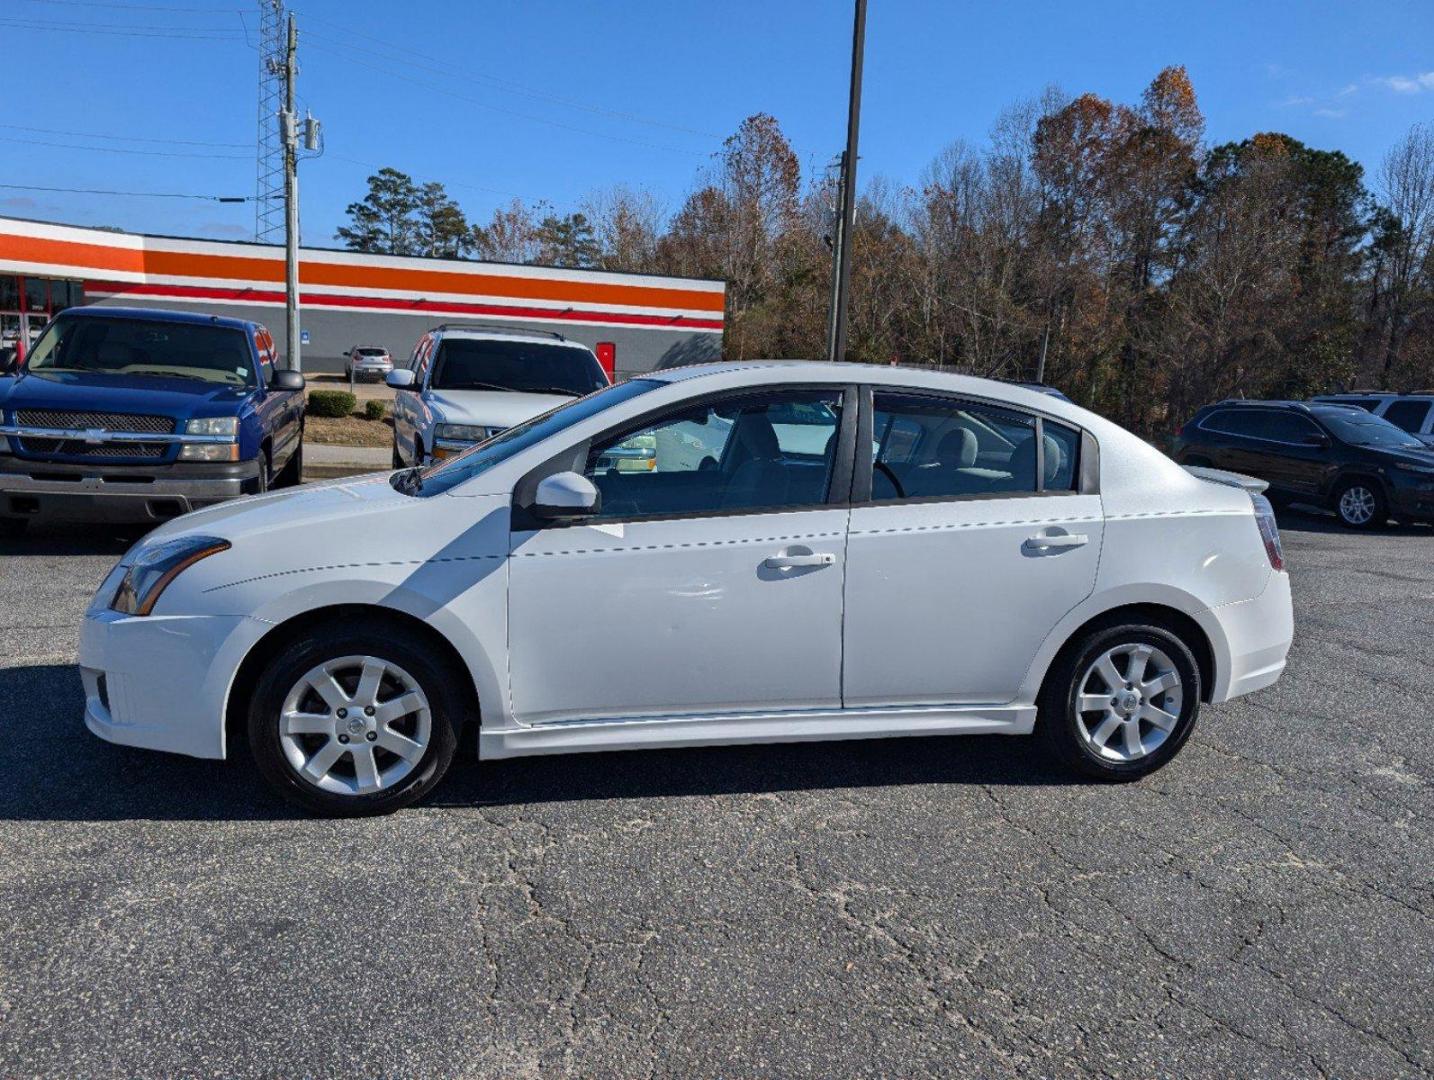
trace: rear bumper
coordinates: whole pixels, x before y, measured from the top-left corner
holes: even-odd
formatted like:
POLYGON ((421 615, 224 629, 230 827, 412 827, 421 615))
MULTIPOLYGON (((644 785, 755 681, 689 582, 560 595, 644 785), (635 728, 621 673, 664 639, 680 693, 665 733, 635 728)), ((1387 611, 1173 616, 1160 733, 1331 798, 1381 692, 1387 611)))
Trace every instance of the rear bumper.
POLYGON ((142 522, 165 520, 191 510, 246 494, 258 476, 258 461, 216 464, 184 463, 145 466, 48 463, 8 456, 0 458, 0 516, 79 521, 142 522))
POLYGON ((1218 629, 1218 634, 1210 633, 1212 641, 1222 638, 1226 645, 1226 657, 1216 657, 1216 674, 1210 700, 1218 702, 1253 692, 1273 684, 1283 672, 1293 637, 1293 614, 1289 574, 1284 572, 1272 572, 1264 590, 1258 597, 1208 610, 1199 621, 1210 620, 1218 625, 1207 630, 1218 629))

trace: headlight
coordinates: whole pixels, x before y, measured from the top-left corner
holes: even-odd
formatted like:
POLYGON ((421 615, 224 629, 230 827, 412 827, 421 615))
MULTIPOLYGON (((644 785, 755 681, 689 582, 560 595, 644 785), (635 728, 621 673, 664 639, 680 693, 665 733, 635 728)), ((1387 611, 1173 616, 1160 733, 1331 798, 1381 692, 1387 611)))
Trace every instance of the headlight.
POLYGON ((123 577, 110 605, 111 609, 124 614, 147 616, 168 585, 186 568, 207 557, 229 549, 229 541, 212 537, 189 536, 143 546, 123 577))
POLYGON ((490 429, 485 426, 441 423, 437 425, 435 430, 437 438, 458 441, 467 441, 474 442, 481 441, 489 437, 490 429))
POLYGON ((190 419, 185 426, 185 433, 193 435, 228 436, 233 438, 237 433, 237 418, 232 416, 201 418, 190 419))

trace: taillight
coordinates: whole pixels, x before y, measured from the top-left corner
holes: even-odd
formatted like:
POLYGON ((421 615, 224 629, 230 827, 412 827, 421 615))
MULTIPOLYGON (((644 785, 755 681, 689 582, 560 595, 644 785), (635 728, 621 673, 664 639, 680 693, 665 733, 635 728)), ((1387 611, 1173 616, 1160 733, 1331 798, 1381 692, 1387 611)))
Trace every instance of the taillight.
POLYGON ((1272 505, 1264 495, 1251 492, 1250 497, 1253 504, 1258 527, 1271 567, 1278 572, 1285 569, 1278 526, 1272 505))

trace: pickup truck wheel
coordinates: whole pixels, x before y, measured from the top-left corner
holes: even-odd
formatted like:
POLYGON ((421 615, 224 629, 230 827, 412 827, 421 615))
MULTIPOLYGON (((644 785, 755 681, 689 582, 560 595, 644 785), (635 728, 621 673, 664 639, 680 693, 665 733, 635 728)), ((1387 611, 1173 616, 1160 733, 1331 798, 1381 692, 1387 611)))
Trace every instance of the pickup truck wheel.
POLYGON ((258 474, 255 481, 254 494, 265 494, 270 488, 270 472, 271 464, 268 452, 261 450, 258 459, 258 474))
POLYGON ((386 621, 361 618, 343 623, 313 626, 287 645, 260 675, 248 709, 249 744, 260 773, 281 795, 313 812, 327 816, 364 816, 389 813, 421 799, 442 779, 454 757, 464 706, 455 673, 447 669, 426 643, 386 621))
POLYGON ((299 443, 275 483, 275 487, 293 487, 298 486, 302 483, 303 457, 302 430, 299 443))

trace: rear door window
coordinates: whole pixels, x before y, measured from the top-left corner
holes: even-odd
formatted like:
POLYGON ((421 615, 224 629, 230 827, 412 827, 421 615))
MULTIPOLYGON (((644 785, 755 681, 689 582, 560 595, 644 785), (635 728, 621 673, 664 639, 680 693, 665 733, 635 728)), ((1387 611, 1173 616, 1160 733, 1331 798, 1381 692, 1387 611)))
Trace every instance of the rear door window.
POLYGON ((1411 400, 1400 400, 1391 403, 1383 414, 1383 418, 1407 432, 1418 433, 1423 430, 1423 425, 1428 415, 1430 406, 1429 401, 1411 400))

